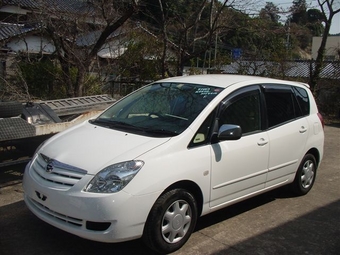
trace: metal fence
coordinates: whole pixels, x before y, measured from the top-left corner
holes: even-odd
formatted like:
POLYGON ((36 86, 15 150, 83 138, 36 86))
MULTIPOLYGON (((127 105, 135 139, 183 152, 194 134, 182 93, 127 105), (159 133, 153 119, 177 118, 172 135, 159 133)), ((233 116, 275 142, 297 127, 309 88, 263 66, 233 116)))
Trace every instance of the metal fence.
MULTIPOLYGON (((237 61, 223 67, 223 73, 228 74, 239 74, 261 76, 289 80, 293 80, 308 83, 315 68, 315 60, 306 60, 304 61, 285 61, 281 62, 263 61, 237 61)), ((327 116, 332 116, 339 119, 340 117, 340 61, 325 61, 320 74, 320 78, 316 87, 313 91, 317 101, 320 111, 327 116)))
MULTIPOLYGON (((223 73, 230 74, 240 74, 262 76, 267 77, 289 79, 305 80, 309 80, 315 68, 315 60, 302 60, 300 61, 284 61, 280 62, 266 61, 236 61, 228 65, 222 67, 223 73)), ((320 74, 320 79, 340 80, 340 61, 325 61, 322 70, 320 74)))

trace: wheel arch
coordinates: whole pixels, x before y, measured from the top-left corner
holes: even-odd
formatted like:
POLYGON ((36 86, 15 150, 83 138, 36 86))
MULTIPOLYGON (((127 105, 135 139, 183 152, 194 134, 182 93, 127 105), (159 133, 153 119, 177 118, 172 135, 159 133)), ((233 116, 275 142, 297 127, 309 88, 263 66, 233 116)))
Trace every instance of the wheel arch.
POLYGON ((307 151, 305 155, 308 154, 312 154, 314 157, 316 161, 317 167, 319 166, 320 162, 320 155, 319 150, 315 148, 312 148, 308 151, 307 151))
POLYGON ((184 189, 191 193, 194 197, 196 201, 197 205, 197 213, 198 217, 201 215, 203 206, 203 196, 202 192, 200 188, 195 182, 188 180, 184 180, 174 183, 165 189, 160 196, 169 191, 174 189, 178 189, 179 188, 184 189))

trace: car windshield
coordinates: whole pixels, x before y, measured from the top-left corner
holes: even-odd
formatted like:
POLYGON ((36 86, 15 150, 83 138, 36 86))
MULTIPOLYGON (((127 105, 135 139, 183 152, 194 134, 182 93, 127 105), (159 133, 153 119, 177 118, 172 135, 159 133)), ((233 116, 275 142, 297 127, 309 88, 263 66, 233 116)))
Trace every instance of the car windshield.
POLYGON ((185 130, 208 104, 223 88, 194 84, 172 83, 154 83, 140 89, 121 100, 108 109, 101 115, 91 123, 114 129, 150 136, 161 136, 166 137, 178 135, 185 130))

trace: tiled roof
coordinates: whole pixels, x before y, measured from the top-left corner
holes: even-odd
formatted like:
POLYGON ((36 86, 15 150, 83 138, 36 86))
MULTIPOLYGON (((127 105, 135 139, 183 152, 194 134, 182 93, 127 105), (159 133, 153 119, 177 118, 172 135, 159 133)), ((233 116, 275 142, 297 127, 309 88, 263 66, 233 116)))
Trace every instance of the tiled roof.
POLYGON ((4 40, 13 37, 30 32, 31 31, 36 30, 36 27, 28 27, 21 25, 14 24, 0 23, 0 40, 4 40))
MULTIPOLYGON (((102 32, 101 30, 96 30, 98 31, 94 31, 78 36, 78 37, 76 41, 76 44, 81 47, 86 46, 84 47, 89 46, 95 44, 102 32)), ((118 29, 110 35, 107 39, 111 39, 115 37, 117 37, 125 33, 124 32, 122 29, 118 29)))
POLYGON ((12 5, 19 6, 25 8, 34 9, 38 8, 38 1, 30 0, 2 0, 2 3, 6 5, 12 5))
POLYGON ((37 0, 2 0, 3 4, 8 5, 20 6, 21 8, 34 10, 39 9, 46 8, 47 5, 49 9, 50 8, 56 11, 65 12, 78 13, 87 12, 91 9, 91 5, 86 2, 87 1, 75 0, 43 0, 45 1, 37 0))

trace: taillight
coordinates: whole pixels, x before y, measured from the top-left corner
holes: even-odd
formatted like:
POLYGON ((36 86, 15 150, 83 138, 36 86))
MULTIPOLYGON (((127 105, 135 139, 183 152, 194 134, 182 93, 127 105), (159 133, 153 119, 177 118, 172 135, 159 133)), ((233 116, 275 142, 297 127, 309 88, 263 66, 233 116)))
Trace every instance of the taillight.
POLYGON ((317 113, 317 114, 319 118, 323 128, 324 128, 324 120, 321 114, 319 113, 317 113))

